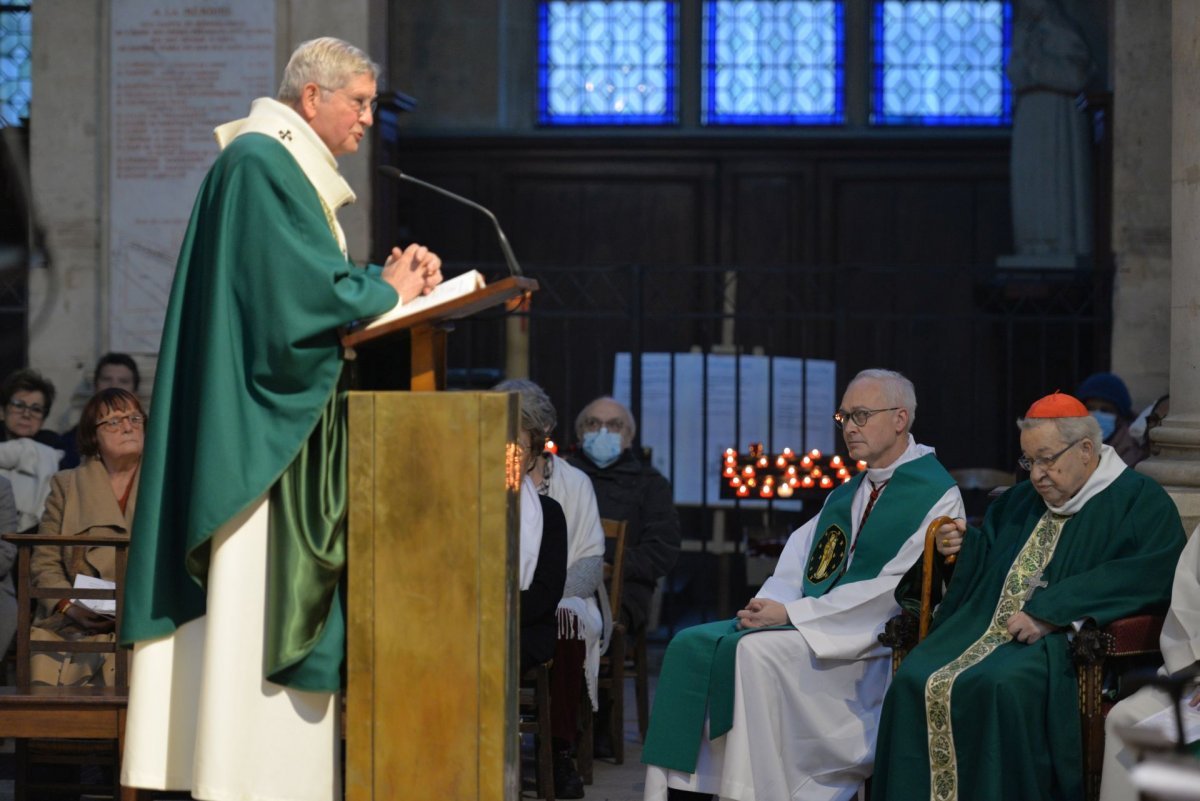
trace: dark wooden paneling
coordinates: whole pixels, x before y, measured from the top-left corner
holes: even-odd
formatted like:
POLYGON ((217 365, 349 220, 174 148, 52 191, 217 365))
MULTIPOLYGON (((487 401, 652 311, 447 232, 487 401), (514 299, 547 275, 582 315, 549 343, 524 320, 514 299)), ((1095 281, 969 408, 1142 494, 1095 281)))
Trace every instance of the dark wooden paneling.
MULTIPOLYGON (((920 140, 840 139, 789 140, 621 138, 418 138, 380 143, 383 160, 479 201, 496 212, 522 262, 569 264, 888 264, 988 266, 1010 249, 1007 139, 1000 137, 920 140)), ((499 262, 491 228, 477 215, 436 197, 420 198, 407 186, 399 201, 392 186, 376 194, 376 220, 385 225, 404 220, 403 233, 437 247, 450 260, 499 262)))
POLYGON ((732 163, 724 169, 723 187, 729 190, 720 192, 720 204, 722 239, 721 262, 729 264, 757 264, 812 263, 816 253, 813 231, 816 199, 812 189, 812 171, 810 165, 785 165, 759 162, 747 164, 732 163))
MULTIPOLYGON (((611 390, 614 354, 621 352, 711 350, 731 327, 736 345, 773 355, 835 359, 839 385, 860 369, 881 366, 902 370, 914 380, 920 401, 917 430, 952 466, 1007 465, 1016 445, 1011 423, 1031 399, 1054 386, 1070 387, 1087 370, 1104 366, 1105 348, 1094 328, 1103 316, 1089 279, 1067 276, 1068 287, 1051 287, 1039 276, 996 277, 995 258, 1011 250, 1007 141, 1003 136, 915 139, 791 139, 536 136, 519 138, 417 138, 380 144, 383 160, 479 201, 496 212, 527 272, 545 278, 530 321, 533 378, 544 384, 562 413, 559 435, 567 435, 573 415, 592 397, 611 390), (1085 301, 1073 312, 1068 299, 1077 291, 1085 301)), ((481 216, 436 197, 390 186, 377 195, 377 219, 404 221, 403 234, 440 250, 451 273, 466 267, 505 271, 491 226, 481 216)), ((463 323, 451 340, 451 366, 503 367, 503 323, 477 319, 463 323)))

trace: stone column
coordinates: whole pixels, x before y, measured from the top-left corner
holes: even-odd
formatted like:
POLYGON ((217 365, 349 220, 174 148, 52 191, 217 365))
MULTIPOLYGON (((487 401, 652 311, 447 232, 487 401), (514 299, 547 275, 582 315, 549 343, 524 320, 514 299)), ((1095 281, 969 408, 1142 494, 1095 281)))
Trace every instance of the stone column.
POLYGON ((1138 411, 1169 390, 1170 320, 1166 312, 1171 298, 1171 199, 1169 190, 1171 171, 1171 54, 1170 49, 1172 0, 1114 0, 1111 55, 1113 95, 1112 222, 1112 248, 1116 273, 1114 282, 1111 369, 1126 381, 1138 411))
POLYGON ((1158 454, 1138 467, 1141 471, 1162 483, 1176 500, 1189 533, 1200 520, 1200 344, 1200 166, 1200 50, 1194 45, 1200 33, 1200 5, 1191 0, 1173 0, 1171 33, 1172 60, 1171 281, 1170 318, 1170 411, 1163 425, 1151 433, 1158 454))

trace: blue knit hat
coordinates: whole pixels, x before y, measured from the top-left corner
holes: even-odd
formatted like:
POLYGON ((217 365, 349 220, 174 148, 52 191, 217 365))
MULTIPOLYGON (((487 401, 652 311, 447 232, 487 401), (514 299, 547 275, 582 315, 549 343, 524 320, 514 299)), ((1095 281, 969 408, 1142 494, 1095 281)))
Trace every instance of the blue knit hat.
POLYGON ((1106 372, 1091 374, 1079 386, 1074 395, 1085 403, 1090 399, 1097 399, 1107 401, 1115 406, 1119 416, 1127 420, 1133 417, 1131 406, 1132 400, 1129 392, 1123 380, 1115 374, 1106 372))

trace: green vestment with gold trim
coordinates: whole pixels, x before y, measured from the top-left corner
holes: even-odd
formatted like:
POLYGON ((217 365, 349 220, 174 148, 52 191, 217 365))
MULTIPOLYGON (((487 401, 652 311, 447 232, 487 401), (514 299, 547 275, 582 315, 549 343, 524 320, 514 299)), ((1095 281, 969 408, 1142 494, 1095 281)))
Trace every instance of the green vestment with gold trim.
POLYGON ((1018 608, 1033 617, 1069 629, 1072 622, 1091 617, 1099 626, 1142 611, 1162 611, 1169 601, 1172 577, 1185 537, 1175 504, 1154 481, 1127 468, 1069 519, 1049 514, 1042 499, 1027 480, 991 504, 982 529, 969 530, 952 579, 927 638, 906 656, 885 699, 877 744, 871 801, 1001 801, 1075 801, 1083 798, 1082 749, 1075 669, 1068 656, 1068 631, 1055 631, 1029 645, 1015 642, 1002 626, 1018 608), (1028 600, 1023 600, 1030 584, 1038 585, 1028 600))

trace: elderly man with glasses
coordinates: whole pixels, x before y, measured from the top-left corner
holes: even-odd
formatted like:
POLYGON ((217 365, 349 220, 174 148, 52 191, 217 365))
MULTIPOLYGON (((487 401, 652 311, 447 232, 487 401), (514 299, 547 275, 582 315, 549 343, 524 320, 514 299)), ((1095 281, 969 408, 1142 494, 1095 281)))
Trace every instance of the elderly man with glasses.
POLYGON ((774 573, 734 620, 698 626, 677 634, 666 652, 643 757, 648 766, 645 799, 716 793, 723 799, 794 799, 798 801, 853 798, 872 769, 876 724, 890 672, 890 653, 877 639, 886 622, 900 611, 893 594, 900 579, 921 553, 927 527, 939 516, 963 516, 960 492, 929 446, 917 444, 910 433, 917 407, 913 384, 897 372, 875 369, 862 371, 849 384, 834 419, 841 428, 849 457, 867 462, 868 469, 830 493, 818 515, 790 536, 774 573))
POLYGON ((1077 398, 1056 392, 1035 402, 1020 422, 1021 465, 1031 475, 991 504, 981 529, 967 528, 961 519, 938 530, 937 549, 944 556, 957 555, 952 575, 928 636, 905 659, 887 695, 880 724, 872 799, 939 799, 1072 801, 1084 798, 1081 737, 1076 680, 1066 646, 1075 626, 1088 619, 1101 626, 1133 613, 1164 610, 1170 597, 1172 574, 1186 537, 1175 504, 1153 480, 1129 469, 1112 448, 1102 444, 1099 424, 1077 398))
MULTIPOLYGON (((574 431, 580 443, 580 453, 571 455, 568 461, 589 476, 595 492, 601 518, 628 521, 625 543, 621 610, 611 610, 631 632, 639 631, 646 623, 650 602, 657 580, 672 568, 678 556, 680 544, 680 527, 669 481, 650 464, 639 458, 632 447, 636 429, 634 418, 626 407, 611 397, 604 396, 593 400, 577 415, 574 431)), ((609 575, 613 554, 606 551, 605 578, 609 575)))
POLYGON ((272 798, 319 801, 339 797, 338 698, 344 649, 344 625, 339 590, 346 560, 346 435, 339 328, 430 292, 440 280, 440 258, 420 244, 392 248, 385 264, 360 268, 351 262, 337 210, 356 199, 336 160, 357 151, 372 122, 379 69, 361 49, 329 36, 300 44, 285 67, 277 98, 257 98, 246 116, 214 131, 222 149, 201 185, 179 255, 162 338, 130 554, 121 639, 134 647, 123 783, 129 786, 190 791, 197 799, 272 798))
MULTIPOLYGON (((674 505, 671 483, 648 461, 640 458, 633 444, 637 430, 636 423, 629 409, 612 397, 602 396, 588 403, 575 419, 575 432, 581 451, 568 457, 568 461, 587 475, 594 489, 600 516, 606 519, 627 521, 623 555, 621 608, 612 610, 613 617, 623 623, 631 641, 646 627, 652 598, 658 580, 669 572, 678 558, 681 539, 679 517, 674 505)), ((611 707, 606 693, 602 688, 595 726, 594 756, 607 758, 615 753, 610 734, 611 707)), ((604 570, 605 580, 610 579, 615 551, 614 541, 606 543, 604 570)))

